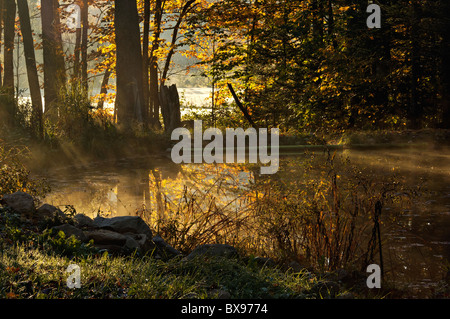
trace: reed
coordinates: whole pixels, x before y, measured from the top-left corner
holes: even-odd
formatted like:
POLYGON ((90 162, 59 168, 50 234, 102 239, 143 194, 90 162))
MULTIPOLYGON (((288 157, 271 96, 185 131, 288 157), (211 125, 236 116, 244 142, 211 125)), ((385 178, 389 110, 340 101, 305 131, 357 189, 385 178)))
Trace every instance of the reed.
POLYGON ((375 207, 383 204, 394 198, 399 186, 394 177, 379 181, 352 165, 346 160, 329 153, 323 162, 312 156, 312 162, 292 163, 296 172, 304 170, 304 179, 292 181, 281 176, 279 180, 255 175, 251 183, 244 188, 239 186, 234 173, 225 171, 211 183, 201 186, 201 182, 184 185, 181 194, 174 196, 170 194, 159 183, 154 183, 154 192, 160 196, 159 213, 147 212, 148 216, 157 214, 158 218, 148 218, 164 239, 182 251, 188 252, 198 245, 212 242, 232 244, 248 254, 270 257, 281 262, 295 261, 325 270, 332 270, 353 266, 363 269, 375 259, 377 253, 381 251, 380 236, 374 239, 372 235, 379 222, 379 216, 375 218, 375 207), (312 174, 313 169, 321 173, 312 174))

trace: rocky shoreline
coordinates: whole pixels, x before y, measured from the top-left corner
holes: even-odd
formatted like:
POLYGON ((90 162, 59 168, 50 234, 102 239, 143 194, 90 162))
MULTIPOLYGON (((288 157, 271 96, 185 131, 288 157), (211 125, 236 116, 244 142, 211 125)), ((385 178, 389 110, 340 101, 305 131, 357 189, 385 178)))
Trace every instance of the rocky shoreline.
POLYGON ((152 231, 145 221, 140 216, 122 216, 107 218, 99 216, 93 219, 83 214, 77 214, 72 217, 66 216, 59 208, 45 203, 36 209, 34 198, 29 194, 22 192, 17 192, 12 194, 4 195, 0 202, 4 206, 19 214, 22 221, 36 225, 45 222, 52 224, 50 231, 58 233, 63 232, 66 239, 72 236, 83 243, 91 243, 100 253, 107 252, 113 255, 130 255, 137 254, 141 256, 148 255, 166 260, 177 257, 182 257, 186 260, 190 260, 199 255, 205 255, 225 257, 238 257, 238 252, 234 247, 224 244, 207 244, 199 246, 186 256, 166 242, 158 235, 154 236, 152 231))
MULTIPOLYGON (((112 256, 132 256, 141 257, 146 256, 168 262, 194 263, 200 259, 202 263, 206 260, 228 260, 232 263, 241 260, 248 260, 248 256, 241 256, 235 247, 225 244, 204 244, 196 247, 188 254, 183 254, 169 244, 161 237, 153 234, 152 230, 140 216, 122 216, 109 218, 101 217, 91 218, 82 214, 68 216, 55 206, 44 204, 36 209, 34 198, 29 194, 22 192, 17 192, 12 194, 4 195, 0 201, 4 209, 18 215, 23 225, 29 225, 28 228, 45 229, 54 236, 63 235, 63 238, 74 238, 84 244, 91 245, 96 251, 96 255, 102 255, 106 252, 112 256)), ((342 273, 334 280, 320 281, 312 286, 310 294, 335 297, 339 294, 341 287, 337 280, 350 275, 347 273, 342 273)), ((271 267, 275 268, 279 266, 271 258, 255 257, 251 261, 258 267, 271 267)), ((226 299, 232 297, 228 291, 214 288, 207 294, 212 298, 226 299)), ((309 270, 294 262, 292 262, 284 268, 292 272, 308 274, 309 270)), ((340 294, 340 298, 354 298, 353 293, 340 294)), ((315 278, 311 271, 310 277, 315 278)))

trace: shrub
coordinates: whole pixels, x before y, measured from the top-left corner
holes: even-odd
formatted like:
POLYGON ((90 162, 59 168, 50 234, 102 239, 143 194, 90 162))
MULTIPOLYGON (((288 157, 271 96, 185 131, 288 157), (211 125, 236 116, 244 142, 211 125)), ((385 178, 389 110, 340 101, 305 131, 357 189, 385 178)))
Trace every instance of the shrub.
POLYGON ((51 229, 47 229, 39 236, 38 240, 42 245, 45 250, 53 252, 62 256, 77 257, 86 257, 99 251, 93 246, 93 240, 87 243, 84 243, 72 236, 68 238, 66 236, 62 231, 57 232, 57 231, 51 229))
POLYGON ((12 147, 8 148, 2 145, 0 140, 0 195, 8 194, 20 191, 26 192, 36 198, 44 197, 50 190, 50 188, 46 181, 42 179, 37 179, 32 177, 29 170, 22 164, 22 159, 29 156, 29 152, 26 148, 12 147))

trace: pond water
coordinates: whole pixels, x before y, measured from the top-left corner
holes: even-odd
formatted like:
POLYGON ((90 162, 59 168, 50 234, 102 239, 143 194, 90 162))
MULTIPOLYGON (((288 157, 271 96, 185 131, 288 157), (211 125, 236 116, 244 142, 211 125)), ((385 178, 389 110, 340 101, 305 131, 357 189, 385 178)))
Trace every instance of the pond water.
MULTIPOLYGON (((420 185, 420 192, 404 207, 384 205, 381 220, 384 266, 390 280, 409 291, 412 297, 426 297, 433 291, 437 282, 445 276, 450 258, 450 150, 443 150, 414 148, 394 149, 339 150, 337 155, 348 159, 353 165, 370 170, 375 178, 383 180, 394 174, 399 182, 416 189, 420 185)), ((161 154, 150 157, 87 163, 81 167, 60 167, 44 173, 53 190, 45 199, 46 202, 64 209, 66 205, 72 205, 77 211, 94 217, 98 214, 111 216, 153 214, 159 215, 174 213, 170 206, 180 202, 188 187, 210 187, 220 179, 223 187, 218 197, 226 205, 232 202, 236 211, 242 203, 234 201, 233 197, 257 179, 259 170, 245 165, 214 165, 208 164, 177 165, 172 163, 169 154, 161 154)), ((315 154, 322 162, 326 156, 323 151, 318 150, 280 156, 280 172, 269 177, 269 187, 283 179, 300 179, 305 177, 296 170, 295 166, 282 164, 291 163, 301 163, 315 154)), ((314 176, 314 166, 310 172, 314 176)))

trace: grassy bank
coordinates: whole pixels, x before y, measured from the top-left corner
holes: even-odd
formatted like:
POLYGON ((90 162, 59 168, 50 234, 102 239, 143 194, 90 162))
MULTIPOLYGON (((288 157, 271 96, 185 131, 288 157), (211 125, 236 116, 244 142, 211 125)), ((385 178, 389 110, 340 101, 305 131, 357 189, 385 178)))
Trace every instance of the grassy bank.
POLYGON ((382 289, 368 289, 366 285, 366 274, 351 268, 328 271, 312 267, 303 267, 297 263, 287 264, 269 259, 248 255, 245 250, 239 249, 239 255, 234 257, 224 257, 201 255, 191 259, 181 256, 170 258, 160 257, 153 252, 142 255, 135 253, 126 256, 107 253, 94 247, 92 242, 82 242, 73 237, 68 238, 61 232, 51 231, 52 226, 62 223, 71 223, 72 216, 66 213, 63 221, 58 217, 30 221, 7 207, 0 207, 0 299, 91 299, 140 299, 144 298, 157 299, 213 299, 217 298, 236 299, 274 298, 291 299, 340 298, 345 299, 395 297, 401 296, 386 283, 382 289), (80 266, 81 284, 80 288, 74 289, 69 288, 67 282, 70 274, 66 270, 71 263, 80 266))
POLYGON ((157 298, 171 299, 186 298, 218 298, 226 296, 228 298, 298 298, 315 297, 310 290, 318 280, 315 276, 311 278, 305 273, 289 273, 267 268, 255 269, 250 265, 235 260, 213 259, 206 261, 192 261, 182 262, 175 260, 166 262, 150 258, 137 258, 115 257, 104 255, 73 259, 56 255, 52 252, 29 248, 22 246, 11 247, 2 250, 0 268, 0 298, 157 298), (66 284, 68 274, 65 269, 74 262, 81 267, 81 289, 69 289, 66 284))
MULTIPOLYGON (((17 299, 62 299, 80 298, 109 299, 113 298, 130 299, 140 298, 161 299, 211 299, 220 298, 235 299, 258 298, 360 298, 365 297, 378 298, 388 295, 388 291, 374 293, 358 284, 351 287, 339 280, 339 273, 329 273, 317 274, 307 269, 296 270, 273 266, 264 266, 253 256, 234 259, 216 257, 212 258, 200 257, 189 260, 178 258, 164 261, 150 256, 115 256, 92 251, 88 253, 85 246, 77 244, 75 240, 61 237, 44 237, 33 234, 27 229, 11 228, 4 216, 1 221, 2 231, 0 242, 0 298, 17 299), (68 289, 67 282, 69 275, 66 270, 70 264, 76 264, 80 267, 81 287, 77 289, 68 289)), ((366 282, 361 276, 360 283, 366 282)))

